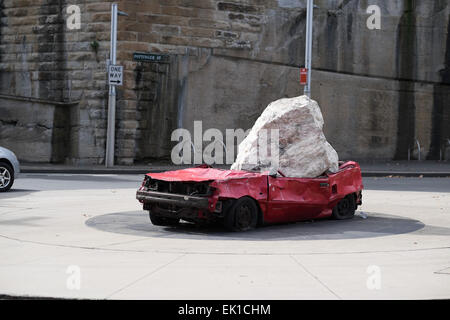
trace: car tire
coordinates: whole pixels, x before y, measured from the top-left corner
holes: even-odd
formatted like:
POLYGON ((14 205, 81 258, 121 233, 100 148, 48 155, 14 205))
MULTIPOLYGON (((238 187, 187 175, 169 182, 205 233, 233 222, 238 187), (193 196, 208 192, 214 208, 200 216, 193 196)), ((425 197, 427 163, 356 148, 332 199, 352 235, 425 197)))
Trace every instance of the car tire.
POLYGON ((355 211, 357 206, 356 205, 355 197, 353 194, 349 194, 338 202, 338 203, 333 209, 332 214, 332 218, 336 219, 337 220, 342 220, 351 219, 354 217, 355 211))
POLYGON ((12 168, 9 164, 4 162, 0 162, 0 192, 5 192, 9 190, 12 186, 14 182, 14 172, 12 168))
POLYGON ((149 214, 150 220, 153 225, 160 226, 173 226, 178 224, 180 220, 179 218, 172 218, 162 217, 159 215, 151 211, 149 211, 149 214))
POLYGON ((228 229, 232 231, 247 231, 255 228, 257 224, 258 220, 258 211, 257 206, 255 202, 252 198, 248 197, 242 197, 235 202, 231 207, 226 214, 224 218, 224 226, 228 229))

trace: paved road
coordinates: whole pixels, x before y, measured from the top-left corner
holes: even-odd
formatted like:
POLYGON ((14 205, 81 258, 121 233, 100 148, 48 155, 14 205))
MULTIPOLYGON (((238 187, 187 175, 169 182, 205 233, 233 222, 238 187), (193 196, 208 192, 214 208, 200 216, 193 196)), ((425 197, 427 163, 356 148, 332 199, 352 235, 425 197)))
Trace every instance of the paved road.
POLYGON ((137 299, 393 299, 450 298, 450 178, 365 178, 364 203, 353 220, 345 221, 326 220, 264 227, 248 233, 229 233, 220 228, 198 228, 188 224, 175 228, 156 227, 150 224, 148 217, 134 197, 142 175, 100 175, 24 174, 10 193, 0 194, 0 294, 82 298, 137 299))

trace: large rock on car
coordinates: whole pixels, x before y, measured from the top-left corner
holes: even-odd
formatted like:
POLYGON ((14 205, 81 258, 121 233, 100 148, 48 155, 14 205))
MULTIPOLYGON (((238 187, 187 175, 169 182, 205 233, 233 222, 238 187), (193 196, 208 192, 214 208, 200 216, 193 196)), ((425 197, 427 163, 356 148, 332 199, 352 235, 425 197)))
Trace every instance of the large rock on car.
POLYGON ((231 167, 232 170, 279 170, 286 176, 311 178, 319 176, 328 171, 338 172, 338 154, 327 141, 322 130, 324 122, 320 108, 316 101, 309 99, 306 95, 292 98, 284 98, 270 103, 255 123, 249 134, 240 144, 236 160, 231 167), (268 141, 268 145, 273 142, 270 137, 277 137, 273 135, 271 129, 278 129, 278 161, 276 161, 276 148, 274 153, 270 152, 270 146, 267 147, 267 151, 261 152, 261 142, 268 141))

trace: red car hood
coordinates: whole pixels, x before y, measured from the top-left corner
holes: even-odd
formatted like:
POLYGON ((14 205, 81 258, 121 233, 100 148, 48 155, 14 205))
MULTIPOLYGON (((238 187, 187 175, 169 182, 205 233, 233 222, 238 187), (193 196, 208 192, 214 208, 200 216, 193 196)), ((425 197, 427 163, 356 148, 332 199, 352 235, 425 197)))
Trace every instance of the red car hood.
POLYGON ((191 181, 196 182, 216 180, 223 180, 245 178, 255 177, 267 174, 265 173, 254 172, 235 170, 226 170, 210 168, 189 168, 180 170, 163 172, 161 173, 149 173, 146 175, 154 179, 166 181, 191 181))

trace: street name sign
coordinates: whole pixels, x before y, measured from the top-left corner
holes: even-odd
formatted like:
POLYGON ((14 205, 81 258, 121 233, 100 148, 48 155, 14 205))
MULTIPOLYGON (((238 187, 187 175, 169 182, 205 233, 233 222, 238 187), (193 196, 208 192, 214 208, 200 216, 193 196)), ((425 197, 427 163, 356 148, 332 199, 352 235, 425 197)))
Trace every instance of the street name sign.
POLYGON ((154 62, 158 63, 169 62, 169 55, 163 54, 144 53, 134 52, 133 55, 133 60, 137 61, 146 62, 154 62))

